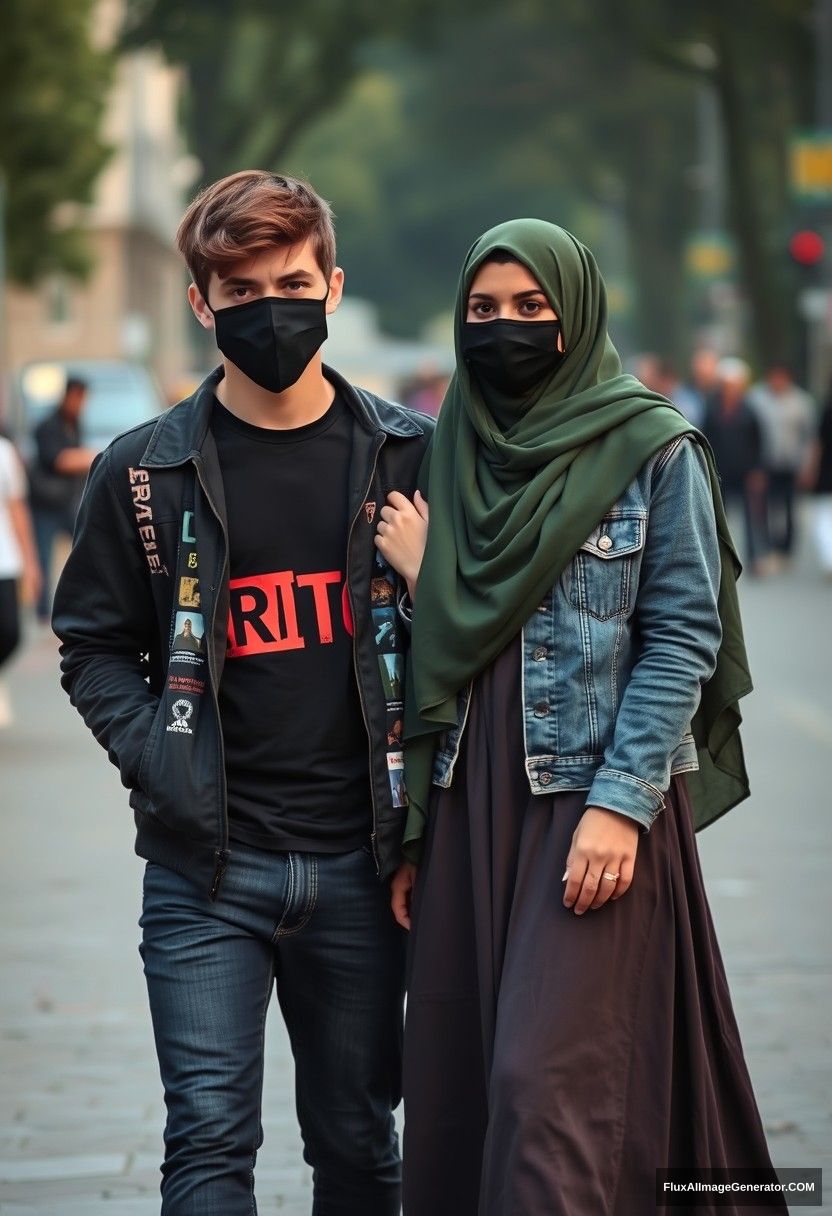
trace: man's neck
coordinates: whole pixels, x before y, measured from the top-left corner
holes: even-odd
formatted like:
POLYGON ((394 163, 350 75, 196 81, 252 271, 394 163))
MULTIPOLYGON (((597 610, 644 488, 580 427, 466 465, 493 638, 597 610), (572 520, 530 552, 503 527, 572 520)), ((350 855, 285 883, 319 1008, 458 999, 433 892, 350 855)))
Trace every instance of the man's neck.
POLYGON ((324 415, 331 405, 335 395, 334 386, 323 376, 322 357, 319 352, 313 358, 298 380, 281 393, 273 393, 256 384, 227 359, 223 360, 225 374, 215 390, 218 399, 232 414, 246 422, 265 429, 293 429, 312 423, 324 415))

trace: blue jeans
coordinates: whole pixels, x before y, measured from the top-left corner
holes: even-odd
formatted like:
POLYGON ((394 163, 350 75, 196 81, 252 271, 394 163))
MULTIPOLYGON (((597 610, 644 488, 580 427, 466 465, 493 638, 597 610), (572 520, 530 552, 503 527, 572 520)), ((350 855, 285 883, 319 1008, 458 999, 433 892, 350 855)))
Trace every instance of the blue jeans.
POLYGON ((306 1160, 314 1172, 313 1216, 397 1216, 400 1209, 400 1157, 392 1110, 399 1104, 405 936, 390 912, 388 885, 379 882, 367 848, 341 854, 271 853, 236 844, 216 902, 185 877, 152 862, 145 867, 141 949, 167 1110, 161 1216, 252 1216, 256 1211, 253 1170, 263 1137, 261 1118, 265 1019, 274 983, 290 1038, 296 1069, 296 1103, 306 1160))
POLYGON ((39 620, 46 623, 49 619, 52 602, 51 574, 53 553, 56 540, 64 535, 72 539, 74 524, 74 515, 72 511, 33 506, 32 511, 33 530, 38 557, 43 575, 43 579, 36 607, 36 612, 39 620))

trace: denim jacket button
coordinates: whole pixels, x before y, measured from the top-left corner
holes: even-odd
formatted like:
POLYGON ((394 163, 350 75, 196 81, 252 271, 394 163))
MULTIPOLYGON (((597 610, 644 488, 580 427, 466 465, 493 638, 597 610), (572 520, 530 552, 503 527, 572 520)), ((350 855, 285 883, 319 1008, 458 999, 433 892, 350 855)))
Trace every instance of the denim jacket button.
POLYGON ((551 782, 552 778, 552 774, 549 770, 545 770, 540 772, 538 778, 540 785, 547 785, 551 782))
POLYGON ((598 548, 604 551, 611 549, 613 545, 613 541, 611 537, 607 535, 602 535, 597 542, 598 548))
POLYGON ((537 646, 534 650, 532 656, 535 661, 543 661, 547 656, 547 648, 542 646, 537 646))
POLYGON ((534 706, 533 712, 535 717, 541 718, 546 717, 550 712, 548 703, 539 703, 534 706))

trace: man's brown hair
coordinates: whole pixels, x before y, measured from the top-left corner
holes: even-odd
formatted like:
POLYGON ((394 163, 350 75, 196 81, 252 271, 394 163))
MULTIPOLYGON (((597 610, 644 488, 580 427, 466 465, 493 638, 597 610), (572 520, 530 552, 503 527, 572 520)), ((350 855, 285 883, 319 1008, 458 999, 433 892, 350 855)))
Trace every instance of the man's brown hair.
POLYGON ((328 203, 305 181, 260 170, 245 170, 226 177, 202 190, 189 206, 180 224, 176 238, 178 247, 186 261, 194 282, 206 301, 211 273, 216 272, 221 279, 234 264, 256 256, 277 245, 294 245, 312 238, 317 261, 328 283, 335 265, 335 237, 332 211, 328 203))

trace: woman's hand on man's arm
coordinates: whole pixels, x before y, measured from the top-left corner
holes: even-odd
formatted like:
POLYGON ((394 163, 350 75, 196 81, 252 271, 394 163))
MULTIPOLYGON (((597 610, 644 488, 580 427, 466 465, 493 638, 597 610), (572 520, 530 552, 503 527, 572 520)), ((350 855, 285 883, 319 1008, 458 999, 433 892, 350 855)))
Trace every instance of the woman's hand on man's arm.
POLYGON ((417 489, 412 503, 402 492, 394 491, 388 495, 387 502, 382 509, 374 542, 381 554, 406 581, 411 600, 415 599, 415 592, 427 537, 428 517, 428 504, 417 489))

